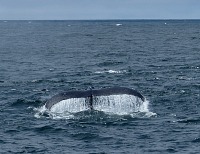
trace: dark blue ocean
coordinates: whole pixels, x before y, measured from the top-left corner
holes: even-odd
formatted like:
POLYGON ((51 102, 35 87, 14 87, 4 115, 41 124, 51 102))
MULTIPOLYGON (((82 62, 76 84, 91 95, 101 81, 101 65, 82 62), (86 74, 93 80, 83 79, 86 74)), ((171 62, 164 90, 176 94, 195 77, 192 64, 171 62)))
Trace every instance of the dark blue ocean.
POLYGON ((0 154, 24 153, 53 154, 66 154, 70 153, 77 154, 129 154, 151 153, 155 154, 164 153, 196 154, 200 152, 200 20, 134 20, 88 21, 1 21, 0 22, 0 154), (72 90, 84 90, 92 87, 97 88, 119 86, 132 88, 140 92, 146 99, 146 110, 129 114, 123 114, 85 111, 76 113, 72 115, 52 116, 42 111, 46 101, 60 92, 72 90))

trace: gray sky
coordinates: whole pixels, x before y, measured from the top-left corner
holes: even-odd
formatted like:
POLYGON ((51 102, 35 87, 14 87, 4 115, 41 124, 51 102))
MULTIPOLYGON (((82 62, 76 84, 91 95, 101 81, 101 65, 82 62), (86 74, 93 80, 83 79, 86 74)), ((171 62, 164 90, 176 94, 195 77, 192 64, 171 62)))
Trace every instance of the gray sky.
POLYGON ((0 0, 0 20, 36 20, 44 20, 42 19, 51 20, 86 19, 200 19, 200 0, 0 0))

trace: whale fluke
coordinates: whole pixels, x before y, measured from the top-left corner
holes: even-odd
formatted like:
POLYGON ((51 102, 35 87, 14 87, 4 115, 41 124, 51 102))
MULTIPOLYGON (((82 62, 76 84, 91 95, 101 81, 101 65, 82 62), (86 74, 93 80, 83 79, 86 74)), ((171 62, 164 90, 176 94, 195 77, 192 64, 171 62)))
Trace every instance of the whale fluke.
POLYGON ((116 95, 125 94, 129 95, 133 95, 137 97, 138 97, 143 101, 145 100, 143 96, 138 92, 135 90, 129 88, 123 87, 114 87, 110 88, 106 88, 98 90, 92 90, 93 97, 94 96, 103 96, 116 95))
POLYGON ((50 110, 53 107, 60 103, 71 104, 71 106, 67 106, 68 108, 72 108, 72 106, 76 106, 77 110, 81 110, 90 109, 92 110, 94 107, 94 103, 98 103, 96 98, 103 98, 111 96, 121 96, 119 95, 135 96, 133 97, 140 100, 144 103, 145 99, 140 93, 135 90, 129 88, 123 87, 113 87, 111 88, 105 88, 97 90, 89 89, 91 90, 81 91, 73 91, 63 92, 58 94, 54 96, 46 102, 45 107, 50 110), (78 103, 82 104, 82 106, 78 104, 78 103))

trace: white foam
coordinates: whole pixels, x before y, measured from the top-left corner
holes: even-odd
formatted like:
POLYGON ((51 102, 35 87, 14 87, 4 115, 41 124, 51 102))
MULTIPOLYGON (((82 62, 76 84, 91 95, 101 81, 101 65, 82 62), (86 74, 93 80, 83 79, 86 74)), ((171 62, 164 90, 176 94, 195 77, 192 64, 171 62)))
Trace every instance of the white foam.
POLYGON ((183 76, 179 76, 178 79, 181 80, 194 80, 194 78, 187 77, 183 76))
POLYGON ((36 115, 35 113, 34 117, 38 118, 42 117, 40 116, 44 114, 43 113, 47 110, 45 106, 44 104, 44 106, 36 108, 34 108, 34 111, 36 111, 36 115))
POLYGON ((34 83, 40 81, 36 79, 35 79, 30 82, 34 83))
POLYGON ((116 24, 116 26, 122 26, 122 24, 118 24, 120 23, 116 24))
POLYGON ((59 113, 53 112, 48 110, 45 106, 45 105, 43 106, 38 108, 34 108, 34 112, 35 110, 36 112, 34 116, 36 118, 40 118, 44 117, 44 114, 48 115, 49 118, 54 119, 70 119, 74 118, 74 115, 67 112, 59 113))
POLYGON ((120 71, 112 70, 105 70, 103 71, 97 71, 94 73, 99 74, 105 73, 114 74, 120 74, 127 73, 127 71, 125 70, 118 70, 120 71))

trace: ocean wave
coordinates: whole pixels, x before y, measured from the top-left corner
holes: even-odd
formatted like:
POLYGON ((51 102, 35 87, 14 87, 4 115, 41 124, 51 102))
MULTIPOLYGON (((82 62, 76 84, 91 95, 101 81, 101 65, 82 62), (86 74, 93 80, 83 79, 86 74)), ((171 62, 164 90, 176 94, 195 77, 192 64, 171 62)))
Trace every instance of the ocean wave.
POLYGON ((33 100, 21 99, 17 99, 16 101, 11 104, 11 106, 16 107, 21 107, 26 105, 30 105, 37 106, 37 105, 42 103, 43 102, 39 100, 31 101, 33 100))

